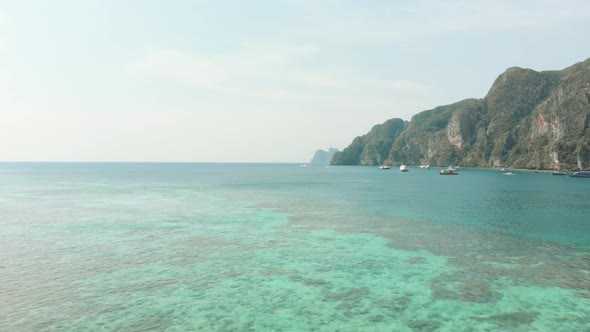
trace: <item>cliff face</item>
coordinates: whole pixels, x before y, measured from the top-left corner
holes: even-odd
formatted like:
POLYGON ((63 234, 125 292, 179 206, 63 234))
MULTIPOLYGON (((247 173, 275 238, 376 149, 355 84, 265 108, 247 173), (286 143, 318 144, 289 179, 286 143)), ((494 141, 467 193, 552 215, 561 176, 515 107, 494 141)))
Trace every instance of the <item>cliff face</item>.
POLYGON ((312 164, 320 164, 329 165, 333 157, 338 151, 338 149, 334 148, 329 148, 328 151, 322 150, 317 150, 314 154, 313 159, 309 162, 312 164))
POLYGON ((357 137, 349 147, 334 156, 332 164, 373 165, 382 163, 393 164, 428 164, 442 166, 453 164, 476 167, 505 167, 539 169, 588 169, 590 165, 590 59, 559 71, 537 72, 529 69, 511 68, 499 76, 483 99, 469 99, 419 113, 406 123, 399 119, 388 120, 384 124, 375 126, 370 132, 361 137, 357 137), (382 130, 393 123, 400 124, 396 130, 382 130))
POLYGON ((381 124, 375 125, 368 134, 354 139, 352 143, 342 151, 335 154, 331 164, 338 165, 379 165, 387 162, 392 144, 404 130, 406 123, 400 119, 391 119, 381 124))

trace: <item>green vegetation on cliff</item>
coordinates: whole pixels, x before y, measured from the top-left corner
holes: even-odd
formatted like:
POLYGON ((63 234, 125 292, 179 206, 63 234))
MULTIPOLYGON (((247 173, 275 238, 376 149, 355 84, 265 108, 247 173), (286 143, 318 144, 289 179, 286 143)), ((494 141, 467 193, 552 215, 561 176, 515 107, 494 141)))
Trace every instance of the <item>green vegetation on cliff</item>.
POLYGON ((332 164, 337 165, 379 165, 385 162, 389 155, 390 150, 393 143, 396 139, 403 131, 406 123, 400 119, 391 119, 381 124, 375 125, 368 134, 360 137, 356 137, 350 145, 342 151, 335 154, 332 160, 332 164))
POLYGON ((391 119, 380 125, 376 125, 370 132, 353 140, 352 144, 334 156, 331 164, 340 165, 416 164, 426 163, 441 166, 452 164, 477 167, 506 167, 540 169, 573 169, 588 168, 590 160, 590 59, 562 70, 539 72, 530 69, 510 68, 498 77, 484 99, 469 99, 416 114, 408 123, 398 119, 391 119))

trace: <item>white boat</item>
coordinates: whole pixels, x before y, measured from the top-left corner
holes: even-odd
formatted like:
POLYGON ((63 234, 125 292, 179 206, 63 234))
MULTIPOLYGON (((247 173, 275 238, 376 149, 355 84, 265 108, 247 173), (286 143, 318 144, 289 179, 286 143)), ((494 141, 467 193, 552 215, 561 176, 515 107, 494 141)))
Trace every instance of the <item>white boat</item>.
POLYGON ((429 169, 430 167, 430 165, 420 165, 419 167, 422 169, 429 169))
POLYGON ((400 167, 400 171, 403 172, 407 172, 409 171, 406 166, 407 165, 403 165, 403 163, 400 167))
POLYGON ((383 165, 379 167, 379 169, 384 170, 389 170, 390 168, 390 166, 384 165, 383 165))
POLYGON ((459 170, 459 166, 454 167, 451 165, 449 165, 447 170, 454 172, 458 172, 459 170))
POLYGON ((502 174, 505 175, 509 175, 507 176, 516 175, 515 173, 514 173, 509 171, 502 174))

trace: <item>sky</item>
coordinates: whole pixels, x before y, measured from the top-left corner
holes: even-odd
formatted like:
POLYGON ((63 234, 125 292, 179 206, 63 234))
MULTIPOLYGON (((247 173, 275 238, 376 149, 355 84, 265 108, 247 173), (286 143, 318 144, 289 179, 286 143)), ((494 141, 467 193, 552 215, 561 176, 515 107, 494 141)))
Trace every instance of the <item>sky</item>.
POLYGON ((407 1, 389 0, 235 0, 51 0, 0 0, 0 161, 298 162, 308 162, 316 149, 343 148, 374 125, 395 117, 408 120, 416 113, 467 98, 483 98, 498 75, 513 66, 544 70, 561 69, 590 57, 590 2, 583 0, 539 1, 475 0, 442 1, 426 0, 407 1))

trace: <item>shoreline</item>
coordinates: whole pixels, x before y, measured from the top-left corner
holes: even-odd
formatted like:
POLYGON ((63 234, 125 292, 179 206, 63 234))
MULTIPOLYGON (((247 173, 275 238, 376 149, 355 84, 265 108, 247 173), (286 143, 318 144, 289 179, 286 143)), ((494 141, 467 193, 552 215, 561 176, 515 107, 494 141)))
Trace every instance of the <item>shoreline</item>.
MULTIPOLYGON (((576 172, 585 171, 590 171, 590 170, 563 170, 541 169, 530 169, 514 168, 508 167, 505 169, 509 170, 522 172, 545 173, 550 173, 556 171, 563 172, 567 174, 571 173, 572 174, 576 172)), ((455 166, 461 169, 471 169, 492 170, 496 170, 500 171, 503 167, 481 167, 459 166, 455 166)), ((381 165, 334 165, 330 164, 329 166, 336 166, 336 167, 340 166, 351 167, 349 166, 356 167, 378 167, 381 165)), ((438 168, 439 169, 445 169, 449 166, 430 166, 430 169, 438 168)), ((410 168, 420 168, 420 165, 410 165, 404 164, 410 168)), ((402 164, 398 165, 387 165, 393 167, 398 167, 402 164)))

